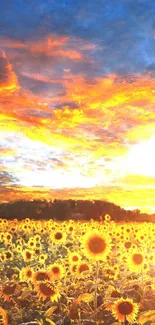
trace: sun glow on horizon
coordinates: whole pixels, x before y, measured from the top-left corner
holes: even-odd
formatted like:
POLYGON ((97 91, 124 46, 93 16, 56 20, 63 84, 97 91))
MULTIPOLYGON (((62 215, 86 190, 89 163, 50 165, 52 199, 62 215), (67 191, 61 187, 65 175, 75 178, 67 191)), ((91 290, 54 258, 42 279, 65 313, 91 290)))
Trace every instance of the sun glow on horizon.
POLYGON ((144 141, 140 141, 140 142, 132 146, 126 156, 126 167, 130 174, 138 174, 144 176, 150 176, 155 177, 155 136, 151 136, 148 140, 144 141))

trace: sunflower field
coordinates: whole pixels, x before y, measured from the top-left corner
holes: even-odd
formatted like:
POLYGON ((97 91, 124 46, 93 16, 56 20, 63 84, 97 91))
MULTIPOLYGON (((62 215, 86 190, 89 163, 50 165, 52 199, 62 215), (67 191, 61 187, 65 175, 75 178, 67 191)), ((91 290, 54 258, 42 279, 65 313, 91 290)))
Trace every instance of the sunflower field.
POLYGON ((52 220, 38 221, 27 218, 21 221, 16 220, 10 221, 0 218, 0 325, 98 325, 104 324, 111 325, 124 324, 155 325, 155 224, 150 222, 142 223, 135 222, 131 223, 115 223, 107 214, 103 219, 99 222, 92 220, 88 222, 71 220, 62 222, 52 220))

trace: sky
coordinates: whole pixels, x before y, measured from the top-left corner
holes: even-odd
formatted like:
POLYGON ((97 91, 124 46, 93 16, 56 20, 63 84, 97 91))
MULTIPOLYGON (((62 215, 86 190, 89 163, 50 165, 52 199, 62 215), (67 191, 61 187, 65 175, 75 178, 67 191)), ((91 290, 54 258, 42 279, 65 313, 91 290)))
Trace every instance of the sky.
POLYGON ((104 200, 115 203, 126 209, 139 209, 143 212, 150 213, 155 213, 155 58, 155 2, 151 0, 91 0, 87 1, 79 0, 6 0, 1 4, 0 17, 0 202, 6 202, 18 199, 79 199, 104 200))

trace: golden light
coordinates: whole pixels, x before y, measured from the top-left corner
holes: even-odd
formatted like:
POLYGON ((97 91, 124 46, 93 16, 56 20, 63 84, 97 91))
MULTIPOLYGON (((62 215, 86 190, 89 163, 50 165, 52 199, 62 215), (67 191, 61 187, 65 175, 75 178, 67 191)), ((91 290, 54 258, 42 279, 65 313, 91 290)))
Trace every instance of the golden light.
POLYGON ((92 178, 85 176, 82 175, 80 169, 75 167, 70 171, 66 171, 62 169, 60 170, 53 170, 51 169, 38 171, 34 172, 33 170, 29 170, 27 171, 23 170, 20 175, 18 172, 18 176, 20 176, 20 181, 22 186, 31 187, 43 187, 51 189, 74 188, 88 188, 96 185, 97 183, 97 179, 92 177, 92 178))
POLYGON ((126 157, 126 166, 128 173, 133 174, 135 174, 145 176, 150 176, 155 177, 155 136, 152 136, 151 138, 145 141, 142 141, 137 144, 132 146, 126 157))

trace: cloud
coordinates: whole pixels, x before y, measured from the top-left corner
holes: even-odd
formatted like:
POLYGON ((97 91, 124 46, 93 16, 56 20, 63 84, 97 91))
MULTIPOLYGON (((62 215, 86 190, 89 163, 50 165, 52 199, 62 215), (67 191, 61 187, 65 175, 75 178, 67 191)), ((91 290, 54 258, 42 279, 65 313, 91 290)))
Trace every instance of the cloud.
POLYGON ((15 177, 13 173, 10 173, 6 171, 0 171, 0 187, 3 191, 3 188, 10 186, 17 186, 18 181, 17 177, 15 177))
POLYGON ((35 55, 36 56, 42 55, 48 57, 52 56, 53 57, 57 56, 62 57, 66 57, 72 60, 79 60, 83 57, 82 56, 79 49, 79 51, 72 49, 72 47, 69 41, 69 38, 65 36, 61 36, 57 37, 57 35, 49 35, 42 40, 44 41, 38 41, 34 42, 30 41, 26 42, 19 41, 8 39, 1 39, 1 46, 6 49, 16 49, 21 50, 21 54, 22 54, 24 50, 26 53, 30 53, 35 55))
POLYGON ((3 157, 11 156, 16 154, 16 149, 11 149, 1 146, 0 147, 0 158, 3 157))
POLYGON ((155 190, 155 177, 149 176, 147 176, 135 174, 133 175, 129 175, 122 177, 124 178, 118 179, 118 183, 125 188, 132 189, 134 191, 139 189, 148 190, 146 189, 151 189, 155 190))
MULTIPOLYGON (((38 95, 33 95, 33 82, 31 93, 22 89, 17 90, 13 93, 2 93, 0 105, 1 113, 1 129, 14 130, 21 132, 25 135, 34 140, 38 140, 49 145, 59 145, 66 150, 70 150, 74 152, 83 150, 83 146, 87 151, 96 152, 96 156, 113 152, 123 153, 127 149, 127 144, 136 140, 137 136, 133 139, 133 135, 140 127, 145 129, 150 127, 154 120, 154 90, 155 82, 150 75, 135 75, 125 79, 120 79, 118 75, 113 74, 99 78, 95 78, 94 82, 88 83, 84 76, 80 75, 71 75, 54 84, 55 88, 55 94, 52 87, 53 96, 45 99, 46 96, 45 89, 40 90, 43 84, 48 85, 49 90, 50 83, 37 80, 38 84, 38 95), (60 94, 63 88, 65 93, 60 94), (102 149, 98 144, 102 145, 102 149)), ((140 136, 142 132, 139 132, 140 136)))
POLYGON ((4 91, 13 91, 17 89, 18 89, 18 81, 16 75, 13 70, 11 64, 9 64, 8 59, 7 61, 6 55, 4 51, 3 50, 0 54, 0 93, 4 91))
POLYGON ((89 76, 94 71, 91 52, 96 45, 84 40, 72 38, 65 36, 59 36, 52 34, 47 36, 40 40, 26 41, 24 42, 11 39, 0 38, 1 46, 7 53, 7 54, 12 61, 15 67, 16 73, 18 75, 20 86, 26 90, 29 90, 38 96, 38 92, 44 93, 44 97, 50 93, 55 94, 59 87, 61 92, 63 88, 63 81, 67 80, 69 76, 72 72, 78 74, 81 70, 86 76, 89 72, 89 76))

